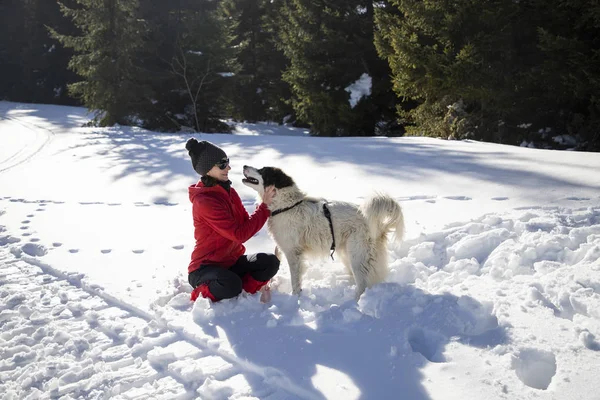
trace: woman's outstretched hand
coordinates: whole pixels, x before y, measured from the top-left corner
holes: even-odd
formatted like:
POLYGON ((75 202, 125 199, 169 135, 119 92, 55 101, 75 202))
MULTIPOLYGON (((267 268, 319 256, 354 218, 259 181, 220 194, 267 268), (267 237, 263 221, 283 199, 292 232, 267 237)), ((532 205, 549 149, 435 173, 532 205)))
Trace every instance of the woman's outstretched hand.
POLYGON ((273 198, 275 194, 275 187, 271 185, 271 186, 266 187, 264 193, 262 197, 263 203, 265 203, 268 207, 272 202, 273 198))

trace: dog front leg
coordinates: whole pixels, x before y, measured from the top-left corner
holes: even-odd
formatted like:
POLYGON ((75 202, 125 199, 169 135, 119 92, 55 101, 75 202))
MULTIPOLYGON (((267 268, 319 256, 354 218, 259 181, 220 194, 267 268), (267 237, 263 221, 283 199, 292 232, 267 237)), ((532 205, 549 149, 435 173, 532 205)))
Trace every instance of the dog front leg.
POLYGON ((285 254, 289 266, 292 288, 292 293, 296 295, 300 295, 302 289, 301 286, 303 268, 302 264, 303 260, 299 252, 291 252, 290 254, 286 253, 285 254))

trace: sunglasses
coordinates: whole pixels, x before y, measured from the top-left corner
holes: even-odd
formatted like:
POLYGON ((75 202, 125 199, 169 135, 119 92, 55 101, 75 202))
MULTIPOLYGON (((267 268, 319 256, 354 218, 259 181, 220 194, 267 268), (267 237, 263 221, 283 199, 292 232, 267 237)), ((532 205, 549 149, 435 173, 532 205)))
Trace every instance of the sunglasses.
POLYGON ((229 166, 229 158, 224 158, 226 159, 223 159, 217 163, 215 164, 219 169, 224 170, 229 166))

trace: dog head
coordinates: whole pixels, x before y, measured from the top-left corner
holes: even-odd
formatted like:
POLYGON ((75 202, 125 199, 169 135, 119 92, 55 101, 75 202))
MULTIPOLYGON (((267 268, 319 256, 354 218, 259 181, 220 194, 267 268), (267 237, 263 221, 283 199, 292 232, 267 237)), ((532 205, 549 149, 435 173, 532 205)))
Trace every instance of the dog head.
POLYGON ((264 167, 259 169, 249 166, 244 166, 243 170, 244 178, 242 181, 245 185, 257 191, 262 198, 265 188, 272 185, 277 189, 282 189, 294 186, 295 184, 291 177, 285 174, 281 169, 273 167, 264 167))

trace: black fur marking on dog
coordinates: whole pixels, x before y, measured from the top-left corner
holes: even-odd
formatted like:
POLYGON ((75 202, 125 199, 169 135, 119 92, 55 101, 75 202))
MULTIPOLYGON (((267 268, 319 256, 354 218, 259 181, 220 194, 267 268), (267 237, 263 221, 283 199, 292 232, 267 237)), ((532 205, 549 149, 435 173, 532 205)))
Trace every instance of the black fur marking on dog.
POLYGON ((264 187, 269 187, 267 186, 274 185, 278 189, 289 187, 294 185, 293 179, 284 173, 281 169, 273 167, 264 167, 258 170, 261 175, 263 179, 263 183, 264 187))

